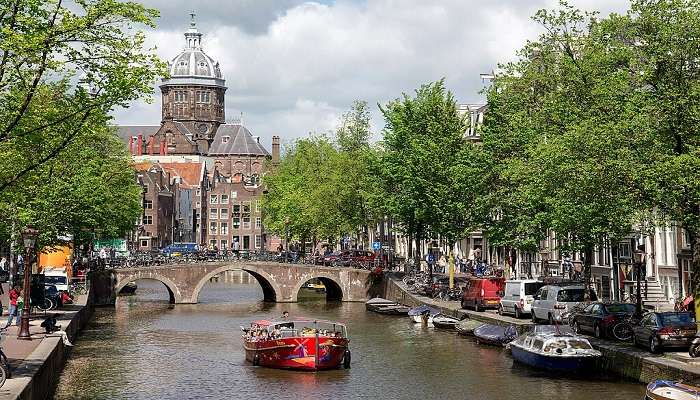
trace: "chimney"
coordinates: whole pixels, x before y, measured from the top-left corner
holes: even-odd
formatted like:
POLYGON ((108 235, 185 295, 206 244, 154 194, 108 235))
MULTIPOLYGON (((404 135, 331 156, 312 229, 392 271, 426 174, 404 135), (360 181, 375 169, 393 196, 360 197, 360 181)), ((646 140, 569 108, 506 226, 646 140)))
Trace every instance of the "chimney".
POLYGON ((141 134, 139 134, 137 140, 137 144, 136 155, 141 156, 143 151, 143 135, 141 134))
POLYGON ((280 159, 280 137, 278 136, 273 136, 272 139, 272 164, 275 165, 279 165, 280 159))
POLYGON ((135 155, 134 146, 134 137, 132 136, 130 136, 129 141, 129 149, 130 155, 135 155))
POLYGON ((159 144, 159 155, 165 155, 165 140, 163 139, 162 138, 159 144))
POLYGON ((154 144, 155 138, 152 136, 151 135, 148 139, 147 146, 148 153, 149 155, 153 155, 154 153, 154 144))

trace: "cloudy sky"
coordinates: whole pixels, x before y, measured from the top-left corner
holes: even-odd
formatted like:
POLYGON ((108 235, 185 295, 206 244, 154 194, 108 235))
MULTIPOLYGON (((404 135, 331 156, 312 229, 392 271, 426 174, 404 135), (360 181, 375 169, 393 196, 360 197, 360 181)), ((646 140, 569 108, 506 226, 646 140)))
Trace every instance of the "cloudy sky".
MULTIPOLYGON (((357 99, 369 101, 373 111, 373 129, 378 132, 384 125, 376 104, 385 104, 405 92, 409 93, 422 84, 443 78, 459 102, 469 103, 482 101, 479 92, 483 84, 478 74, 493 70, 499 62, 510 60, 527 39, 537 37, 540 28, 529 18, 537 9, 553 7, 559 0, 368 0, 364 1, 238 0, 140 0, 148 6, 161 9, 158 29, 148 32, 149 44, 157 47, 158 55, 167 60, 174 58, 184 47, 183 33, 188 27, 190 9, 195 6, 197 28, 205 34, 203 41, 204 52, 219 61, 227 84, 226 118, 234 118, 243 113, 244 124, 269 147, 272 135, 280 135, 284 143, 312 132, 326 132, 336 127, 340 115, 357 99)), ((137 103, 114 114, 118 124, 160 124, 160 98, 152 104, 137 103)), ((580 8, 608 13, 625 11, 627 0, 571 0, 580 8)))

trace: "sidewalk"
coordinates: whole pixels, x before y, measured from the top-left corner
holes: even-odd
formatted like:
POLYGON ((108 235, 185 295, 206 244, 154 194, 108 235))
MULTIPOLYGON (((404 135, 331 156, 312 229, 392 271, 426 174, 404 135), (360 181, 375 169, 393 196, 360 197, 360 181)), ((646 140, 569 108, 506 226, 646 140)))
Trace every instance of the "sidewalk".
MULTIPOLYGON (((604 354, 598 366, 603 370, 611 372, 619 376, 646 384, 656 379, 677 380, 682 380, 688 383, 700 385, 700 359, 691 359, 686 351, 680 352, 665 352, 661 354, 653 354, 644 349, 636 347, 629 343, 587 337, 592 345, 604 354)), ((475 320, 498 325, 514 324, 519 333, 525 331, 534 324, 530 321, 499 315, 493 310, 478 312, 462 309, 459 302, 433 299, 408 292, 406 285, 401 281, 389 278, 385 298, 413 306, 425 304, 441 309, 443 313, 459 318, 468 317, 475 320)))

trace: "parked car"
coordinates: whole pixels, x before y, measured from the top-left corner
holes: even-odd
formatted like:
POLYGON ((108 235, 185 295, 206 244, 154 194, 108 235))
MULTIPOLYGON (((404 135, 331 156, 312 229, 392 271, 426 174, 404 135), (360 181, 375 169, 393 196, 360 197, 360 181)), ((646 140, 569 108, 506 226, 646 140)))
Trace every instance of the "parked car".
POLYGON ((561 315, 574 306, 587 301, 597 301, 597 297, 593 291, 580 284, 553 284, 541 287, 534 298, 531 314, 532 321, 536 323, 540 320, 546 320, 551 324, 562 321, 561 315), (588 298, 586 295, 588 290, 588 298))
POLYGON ((660 352, 665 348, 688 348, 693 340, 697 331, 694 314, 691 312, 650 312, 641 319, 639 323, 633 327, 634 334, 633 341, 635 345, 648 347, 652 353, 656 353, 660 352))
POLYGON ((372 251, 354 249, 344 251, 331 263, 337 266, 354 266, 362 264, 370 264, 374 262, 375 255, 372 251))
POLYGON ((535 280, 510 280, 505 282, 504 296, 500 300, 499 314, 513 314, 517 319, 521 318, 523 314, 531 314, 531 306, 534 300, 534 296, 537 292, 545 283, 535 280))
POLYGON ((612 327, 621 321, 626 319, 635 313, 635 304, 614 302, 610 303, 594 302, 585 307, 583 311, 572 314, 573 322, 573 328, 576 333, 582 333, 586 331, 594 334, 595 337, 600 338, 611 334, 612 327))
POLYGON ((471 278, 468 282, 465 288, 461 303, 462 308, 472 308, 476 311, 487 309, 498 309, 505 285, 505 278, 471 278))

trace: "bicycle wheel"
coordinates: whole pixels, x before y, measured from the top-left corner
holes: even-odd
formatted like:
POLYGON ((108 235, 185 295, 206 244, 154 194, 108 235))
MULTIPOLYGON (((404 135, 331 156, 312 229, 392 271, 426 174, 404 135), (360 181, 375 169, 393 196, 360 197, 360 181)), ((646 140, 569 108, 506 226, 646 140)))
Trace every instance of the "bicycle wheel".
POLYGON ((9 376, 9 370, 7 366, 4 362, 0 362, 0 387, 2 387, 6 381, 9 376))
POLYGON ((619 323, 614 326, 612 330, 613 335, 617 340, 624 341, 629 341, 632 337, 634 333, 632 327, 628 323, 619 323))

